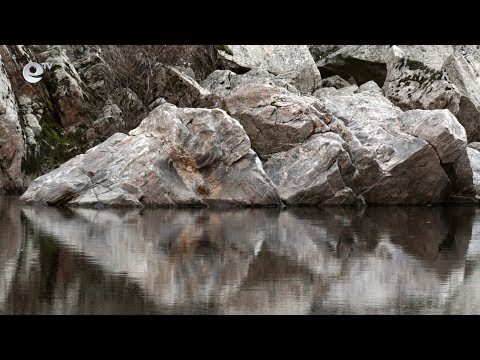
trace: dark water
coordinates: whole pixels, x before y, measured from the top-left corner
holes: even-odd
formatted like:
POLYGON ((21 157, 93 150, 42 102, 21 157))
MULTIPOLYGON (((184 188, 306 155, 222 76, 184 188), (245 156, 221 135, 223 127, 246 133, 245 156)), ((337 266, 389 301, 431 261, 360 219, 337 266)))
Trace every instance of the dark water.
POLYGON ((473 207, 435 207, 343 209, 298 208, 281 211, 274 209, 255 209, 220 211, 205 210, 146 210, 122 211, 77 209, 73 210, 18 205, 16 197, 0 197, 0 313, 7 314, 467 314, 480 313, 480 209, 473 207))

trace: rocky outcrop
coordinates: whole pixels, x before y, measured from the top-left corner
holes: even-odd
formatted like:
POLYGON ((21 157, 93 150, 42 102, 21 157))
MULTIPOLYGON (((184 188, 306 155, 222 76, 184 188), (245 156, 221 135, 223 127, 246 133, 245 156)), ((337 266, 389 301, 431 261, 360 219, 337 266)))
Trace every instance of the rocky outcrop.
POLYGON ((14 94, 9 80, 6 73, 1 57, 0 58, 0 150, 0 192, 2 189, 15 190, 19 190, 23 187, 22 174, 22 161, 24 145, 18 115, 18 109, 14 94))
POLYGON ((478 61, 480 57, 480 53, 476 47, 459 47, 442 62, 446 54, 437 59, 437 63, 413 59, 410 54, 397 47, 393 47, 389 52, 388 63, 388 75, 383 88, 386 97, 403 109, 449 109, 465 128, 469 142, 480 140, 480 132, 478 124, 480 123, 480 94, 476 85, 480 77, 478 61), (441 63, 441 68, 437 67, 441 63))
POLYGON ((466 147, 466 136, 463 128, 449 111, 414 111, 405 113, 381 95, 379 88, 370 85, 359 92, 339 93, 340 89, 317 99, 294 95, 284 89, 267 85, 251 85, 239 88, 224 99, 223 108, 242 124, 250 138, 254 149, 265 162, 265 171, 277 186, 283 201, 288 204, 321 204, 325 205, 374 203, 385 204, 417 204, 436 203, 446 201, 451 183, 442 165, 452 164, 466 147))
MULTIPOLYGON (((383 97, 372 93, 365 92, 347 96, 337 95, 326 97, 324 101, 326 109, 343 122, 355 140, 350 140, 351 148, 352 163, 356 165, 356 159, 362 159, 363 163, 369 170, 364 173, 369 174, 368 186, 361 194, 367 203, 393 204, 412 203, 435 203, 445 201, 447 196, 450 182, 447 175, 441 165, 437 153, 427 141, 411 135, 403 131, 399 118, 404 114, 401 110, 383 97)), ((340 127, 336 131, 346 137, 347 133, 340 127)), ((456 126, 450 131, 454 132, 456 126)))
POLYGON ((309 51, 308 46, 304 45, 227 45, 218 50, 220 56, 223 60, 225 68, 238 72, 245 72, 251 69, 258 68, 263 68, 274 74, 280 79, 282 79, 290 83, 303 94, 311 93, 316 89, 321 78, 312 56, 309 51))
MULTIPOLYGON (((379 86, 383 85, 387 76, 388 69, 390 45, 348 45, 340 48, 335 52, 330 53, 316 61, 323 78, 337 74, 345 79, 354 78, 358 85, 360 85, 371 80, 375 81, 379 86)), ((420 62, 436 71, 440 70, 448 58, 455 50, 455 46, 445 45, 410 45, 408 46, 393 46, 399 49, 411 59, 420 62)))
MULTIPOLYGON (((21 140, 2 148, 2 166, 17 169, 1 180, 2 189, 22 188, 38 175, 47 173, 61 164, 65 165, 55 170, 60 183, 41 180, 41 188, 29 193, 32 201, 89 205, 128 205, 139 206, 143 204, 203 206, 216 203, 268 205, 279 204, 279 193, 284 203, 297 205, 385 203, 390 204, 417 204, 465 201, 475 201, 473 148, 466 145, 479 138, 480 98, 477 87, 480 74, 480 51, 477 46, 315 46, 252 46, 234 45, 216 47, 220 59, 215 70, 199 84, 190 76, 192 68, 149 62, 149 77, 145 84, 135 82, 134 91, 128 86, 121 86, 104 47, 96 46, 9 46, 0 47, 4 65, 5 93, 14 93, 2 106, 11 109, 4 126, 18 122, 21 140), (222 109, 238 122, 250 144, 233 163, 220 161, 213 147, 202 142, 207 134, 220 133, 215 114, 198 136, 197 150, 187 150, 187 160, 170 156, 175 146, 165 143, 183 116, 177 112, 199 110, 193 118, 203 118, 222 109), (176 119, 162 134, 145 130, 149 135, 128 131, 138 126, 147 113, 159 107, 175 106, 168 116, 176 119), (21 76, 22 66, 29 61, 50 63, 41 82, 29 85, 21 76), (97 182, 78 169, 87 167, 87 162, 97 163, 122 175, 107 180, 107 174, 97 182), (239 178, 247 177, 244 189, 231 179, 243 165, 246 169, 239 178), (164 185, 157 195, 150 194, 157 180, 164 185), (269 189, 255 201, 253 195, 260 189, 269 189), (158 165, 144 168, 142 157, 158 165), (212 156, 213 163, 194 160, 212 156), (131 173, 121 173, 123 165, 130 167, 131 173), (81 153, 85 153, 70 163, 64 162, 81 153), (140 185, 141 176, 149 179, 140 185), (159 144, 159 153, 152 151, 159 144)), ((183 149, 189 149, 190 143, 182 143, 183 149)), ((98 167, 91 173, 102 173, 98 167)), ((7 142, 0 134, 0 141, 7 142)))
MULTIPOLYGON (((68 132, 63 128, 59 111, 60 105, 51 94, 52 89, 57 89, 60 85, 55 83, 58 79, 51 75, 54 67, 52 62, 52 68, 46 67, 41 81, 34 84, 25 81, 22 74, 23 67, 31 61, 42 62, 41 58, 37 54, 59 51, 58 47, 53 49, 49 46, 19 46, 9 45, 0 47, 0 53, 4 61, 5 69, 11 84, 14 100, 18 109, 18 118, 24 143, 22 161, 22 172, 21 176, 24 186, 28 185, 33 179, 59 165, 78 153, 77 151, 87 144, 77 132, 78 128, 70 127, 68 132)), ((62 61, 71 61, 64 56, 62 61)), ((86 105, 84 99, 81 105, 86 105)))
POLYGON ((127 134, 115 134, 102 144, 67 162, 55 170, 35 180, 20 199, 30 203, 42 202, 52 204, 66 203, 81 206, 135 206, 148 205, 171 206, 241 205, 278 205, 280 200, 275 186, 266 175, 257 156, 250 148, 250 141, 239 123, 221 110, 179 108, 166 103, 154 109, 139 127, 127 134))
POLYGON ((443 70, 450 83, 454 85, 458 94, 453 102, 448 107, 454 114, 466 129, 469 142, 480 141, 480 90, 478 86, 480 79, 480 49, 476 46, 469 46, 460 48, 448 58, 444 65, 443 70))
POLYGON ((89 123, 92 120, 88 115, 85 108, 85 94, 82 88, 82 81, 78 73, 67 57, 64 50, 60 46, 56 46, 37 54, 38 59, 42 62, 51 64, 51 67, 46 77, 52 98, 63 127, 67 128, 74 125, 89 123))

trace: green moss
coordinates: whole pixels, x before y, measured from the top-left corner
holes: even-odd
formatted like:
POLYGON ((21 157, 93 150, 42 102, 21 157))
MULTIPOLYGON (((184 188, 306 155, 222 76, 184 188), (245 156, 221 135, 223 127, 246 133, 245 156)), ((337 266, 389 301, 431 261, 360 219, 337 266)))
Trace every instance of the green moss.
POLYGON ((419 61, 408 59, 406 59, 405 64, 409 69, 414 70, 424 70, 429 68, 421 62, 419 61))
MULTIPOLYGON (((73 133, 67 133, 53 118, 49 121, 41 121, 42 130, 39 136, 36 137, 37 146, 26 145, 23 159, 22 160, 22 171, 26 174, 40 175, 45 173, 60 165, 75 156, 87 150, 85 147, 84 135, 85 129, 78 129, 73 133)), ((23 133, 26 126, 26 121, 24 115, 20 113, 21 124, 23 133)), ((26 133, 24 137, 26 140, 26 133)))
POLYGON ((42 159, 43 167, 51 169, 60 165, 66 161, 79 154, 84 151, 83 131, 81 129, 77 129, 75 133, 68 133, 56 123, 51 123, 47 122, 42 124, 42 130, 39 141, 40 147, 40 155, 42 159))
POLYGON ((431 85, 435 81, 441 80, 443 75, 443 71, 437 71, 430 69, 427 71, 414 73, 413 75, 409 75, 399 80, 400 84, 404 83, 407 87, 412 81, 418 83, 422 87, 426 87, 431 85))

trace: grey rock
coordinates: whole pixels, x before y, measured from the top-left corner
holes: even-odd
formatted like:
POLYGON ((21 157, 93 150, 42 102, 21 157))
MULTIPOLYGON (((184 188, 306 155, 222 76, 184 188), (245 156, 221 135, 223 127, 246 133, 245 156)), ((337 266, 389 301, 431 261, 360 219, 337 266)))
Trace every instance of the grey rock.
POLYGON ((227 113, 239 121, 242 125, 250 138, 254 149, 262 159, 267 159, 272 153, 286 151, 299 145, 311 135, 316 132, 322 132, 328 129, 323 120, 320 112, 315 106, 315 99, 295 95, 282 88, 265 85, 246 85, 239 88, 230 95, 224 98, 222 106, 227 113))
POLYGON ((100 137, 104 138, 113 135, 114 133, 122 131, 125 127, 125 122, 123 118, 123 114, 120 108, 115 104, 108 104, 103 107, 102 112, 102 116, 93 122, 92 126, 89 130, 93 130, 89 134, 85 135, 92 140, 100 137))
POLYGON ((457 203, 479 203, 480 197, 480 143, 474 142, 467 146, 452 166, 449 175, 452 182, 452 188, 450 196, 450 201, 457 203))
POLYGON ((350 162, 349 155, 344 148, 344 142, 341 137, 329 132, 324 134, 314 134, 301 145, 287 151, 274 154, 264 165, 265 171, 277 186, 281 197, 289 205, 339 204, 351 205, 357 202, 357 196, 344 183, 341 172, 341 164, 346 162, 349 166, 353 166, 350 162))
POLYGON ((470 46, 459 49, 447 59, 443 67, 444 72, 450 83, 454 85, 455 90, 457 90, 458 94, 452 103, 448 106, 467 131, 469 142, 480 141, 480 90, 478 85, 480 81, 480 50, 476 47, 470 46))
POLYGON ((309 50, 313 57, 314 61, 318 61, 323 58, 330 54, 335 52, 345 46, 346 45, 309 45, 309 50))
POLYGON ((448 164, 454 162, 466 147, 467 143, 467 139, 465 129, 451 113, 450 110, 411 110, 404 113, 399 119, 402 126, 402 131, 427 141, 435 149, 442 164, 448 164))
POLYGON ((276 75, 280 78, 290 83, 303 94, 308 94, 313 92, 318 86, 321 76, 309 51, 308 46, 304 45, 226 45, 223 50, 218 50, 220 56, 223 60, 227 69, 236 71, 248 69, 263 68, 276 75))
POLYGON ((371 80, 382 86, 386 76, 386 54, 389 48, 389 45, 376 45, 372 46, 362 45, 349 45, 343 47, 336 51, 317 61, 317 65, 321 73, 323 78, 335 75, 338 75, 345 79, 354 78, 357 84, 362 84, 371 80))
POLYGON ((456 89, 452 85, 445 77, 442 71, 429 66, 417 60, 410 58, 402 49, 393 46, 388 55, 388 75, 383 87, 384 94, 393 102, 404 110, 413 109, 439 109, 446 108, 454 99, 457 95, 456 89))
POLYGON ((334 87, 326 87, 317 89, 313 94, 313 96, 321 99, 322 98, 326 96, 337 95, 352 95, 358 91, 359 87, 356 85, 351 85, 349 84, 348 86, 344 87, 338 89, 334 87))
POLYGON ((107 76, 112 76, 112 71, 103 59, 101 53, 101 48, 97 45, 64 45, 60 47, 65 50, 65 54, 70 62, 77 72, 82 82, 87 86, 89 90, 93 91, 96 95, 106 99, 109 95, 107 88, 105 86, 107 76))
POLYGON ((22 196, 20 200, 30 203, 64 203, 80 206, 139 206, 143 205, 180 206, 233 205, 238 206, 263 205, 277 206, 281 203, 276 187, 265 173, 257 156, 250 148, 250 141, 240 124, 221 110, 179 108, 165 102, 156 108, 129 135, 117 133, 99 145, 65 163, 57 169, 36 179, 22 196))
POLYGON ((448 175, 452 184, 449 197, 449 201, 453 203, 478 203, 477 192, 473 180, 473 172, 470 157, 472 156, 473 160, 475 160, 475 150, 469 150, 468 146, 464 150, 452 165, 448 175))
POLYGON ((194 79, 183 73, 174 67, 161 64, 157 64, 154 70, 153 83, 153 87, 150 100, 151 103, 160 97, 173 104, 179 107, 195 107, 202 99, 210 94, 210 93, 199 85, 194 79))
POLYGON ((468 147, 474 149, 478 151, 480 151, 480 142, 473 142, 469 144, 468 143, 468 147))
POLYGON ((192 68, 188 65, 178 65, 173 67, 175 67, 175 68, 185 75, 189 77, 194 80, 197 80, 194 72, 192 68))
POLYGON ((239 75, 229 70, 217 70, 212 73, 202 82, 202 86, 209 91, 221 97, 224 97, 229 95, 236 89, 241 86, 248 85, 261 84, 282 87, 295 94, 301 94, 295 87, 285 80, 279 78, 265 69, 253 69, 244 74, 239 75))
POLYGON ((378 86, 378 84, 373 81, 369 81, 359 86, 357 90, 355 90, 355 93, 370 92, 375 93, 378 95, 383 95, 382 89, 378 86))
POLYGON ((467 152, 470 164, 472 171, 472 178, 477 197, 477 199, 480 198, 480 152, 477 148, 469 146, 468 148, 467 146, 467 152))
POLYGON ((83 83, 80 76, 70 61, 66 54, 66 50, 58 46, 53 46, 47 50, 36 55, 41 62, 50 63, 52 67, 48 72, 48 76, 45 76, 45 80, 51 89, 51 95, 54 102, 63 127, 66 128, 80 124, 87 124, 91 121, 87 115, 85 105, 85 95, 82 87, 83 83))
MULTIPOLYGON (((332 114, 343 122, 351 135, 340 126, 336 129, 330 124, 330 129, 345 138, 353 136, 358 142, 349 140, 350 148, 353 166, 369 169, 365 174, 370 174, 370 178, 361 182, 371 184, 362 193, 366 203, 396 204, 409 203, 417 204, 442 202, 446 200, 448 189, 450 182, 440 163, 438 155, 428 142, 403 132, 401 125, 398 119, 402 114, 401 110, 383 97, 374 93, 365 92, 348 96, 329 96, 324 99, 325 106, 332 114), (380 172, 376 170, 372 161, 378 165, 380 172), (357 159, 362 160, 362 166, 357 165, 357 159)), ((350 187, 355 191, 355 187, 350 187)))
MULTIPOLYGON (((391 47, 388 45, 349 45, 341 48, 316 62, 321 72, 323 77, 330 76, 336 73, 347 80, 352 75, 359 85, 371 80, 375 81, 379 86, 383 86, 385 80, 387 76, 388 53, 391 47)), ((419 61, 436 71, 440 70, 449 56, 454 52, 455 47, 448 45, 403 45, 396 47, 412 60, 419 61)))
POLYGON ((202 87, 211 92, 220 96, 227 96, 231 93, 232 89, 232 80, 238 76, 237 74, 230 70, 215 70, 201 83, 202 87))
POLYGON ((23 185, 21 164, 24 150, 24 143, 18 116, 18 108, 13 91, 8 77, 5 71, 1 56, 0 58, 0 98, 2 99, 0 102, 0 188, 15 190, 16 189, 21 189, 23 185))
POLYGON ((322 87, 332 87, 336 89, 344 88, 350 86, 351 84, 346 80, 337 75, 335 75, 330 77, 322 79, 320 83, 321 88, 322 87))
POLYGON ((458 48, 445 59, 444 58, 448 52, 442 53, 438 58, 436 63, 432 60, 425 62, 411 58, 406 52, 396 46, 390 50, 388 64, 388 75, 383 88, 385 95, 393 102, 403 109, 441 109, 448 108, 452 113, 465 128, 469 142, 480 140, 480 132, 478 124, 480 123, 480 93, 477 86, 479 79, 478 71, 480 70, 480 54, 475 47, 464 47, 458 48), (440 62, 442 67, 438 69, 440 62))

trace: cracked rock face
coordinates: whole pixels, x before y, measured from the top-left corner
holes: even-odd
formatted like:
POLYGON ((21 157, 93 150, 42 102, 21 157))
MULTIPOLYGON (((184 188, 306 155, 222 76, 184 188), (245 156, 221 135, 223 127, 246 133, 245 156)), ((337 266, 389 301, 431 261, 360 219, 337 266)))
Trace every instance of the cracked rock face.
POLYGON ((116 134, 101 144, 65 163, 57 169, 36 179, 20 199, 29 203, 39 202, 53 204, 64 203, 81 206, 139 206, 143 205, 178 206, 235 205, 245 206, 254 205, 277 206, 280 202, 276 187, 265 173, 257 156, 250 148, 250 141, 239 123, 221 110, 178 108, 173 105, 166 103, 157 107, 143 121, 139 127, 127 134, 116 134))
POLYGON ((21 189, 23 184, 22 179, 22 173, 21 164, 23 153, 24 144, 20 125, 18 117, 18 110, 17 106, 10 82, 7 76, 1 57, 0 58, 0 149, 0 192, 2 188, 9 189, 21 189))
POLYGON ((308 94, 313 92, 318 86, 321 79, 320 73, 307 46, 305 45, 227 45, 223 50, 219 50, 220 57, 223 58, 227 69, 234 70, 245 70, 257 68, 263 68, 276 75, 279 79, 283 79, 291 84, 303 94, 308 94))
POLYGON ((458 203, 478 203, 480 198, 480 143, 474 142, 468 145, 453 164, 452 168, 449 175, 452 181, 451 201, 458 203))
POLYGON ((398 47, 393 47, 389 52, 387 65, 388 73, 383 89, 386 97, 403 109, 441 109, 448 108, 461 124, 465 128, 469 142, 480 140, 480 93, 478 89, 478 82, 480 78, 480 51, 472 45, 465 47, 458 47, 446 58, 447 51, 438 57, 436 62, 416 59, 398 47))
POLYGON ((84 123, 88 123, 90 119, 86 115, 84 105, 84 92, 81 86, 82 82, 80 76, 70 61, 61 47, 56 46, 36 55, 41 62, 51 63, 52 67, 48 72, 46 78, 53 90, 51 95, 55 103, 55 105, 61 120, 62 126, 66 128, 73 125, 84 123))
POLYGON ((426 141, 403 131, 399 118, 404 114, 401 110, 383 97, 375 93, 364 92, 358 94, 343 96, 329 96, 324 99, 325 107, 336 117, 342 121, 357 141, 350 141, 351 149, 352 163, 356 166, 357 159, 362 159, 362 164, 370 169, 364 173, 370 176, 368 186, 361 194, 367 203, 396 204, 408 203, 412 204, 433 203, 445 201, 450 182, 433 147, 426 141), (377 164, 380 171, 378 173, 372 162, 377 164))
POLYGON ((465 129, 451 113, 450 110, 434 110, 430 111, 424 110, 411 110, 404 113, 399 119, 402 126, 402 130, 407 133, 425 140, 435 149, 442 164, 448 164, 454 162, 466 147, 467 143, 467 139, 465 129))
POLYGON ((355 79, 356 83, 360 85, 371 80, 382 86, 386 76, 386 72, 385 57, 389 47, 388 45, 377 45, 371 46, 350 45, 342 47, 338 50, 320 59, 316 63, 323 77, 329 77, 334 75, 338 75, 345 79, 352 77, 355 79))
POLYGON ((229 114, 240 122, 250 138, 252 146, 262 159, 266 159, 271 155, 277 152, 286 151, 300 144, 314 133, 328 130, 322 118, 323 114, 315 107, 316 99, 308 98, 295 95, 282 88, 265 85, 246 85, 239 88, 230 95, 223 99, 223 107, 229 114))
POLYGON ((331 205, 352 205, 360 201, 352 190, 345 184, 341 174, 342 168, 353 167, 348 154, 344 147, 344 142, 341 137, 336 134, 330 132, 323 134, 314 134, 301 145, 287 151, 274 154, 264 165, 265 171, 278 187, 282 199, 289 205, 302 204, 314 205, 318 204, 331 205))

